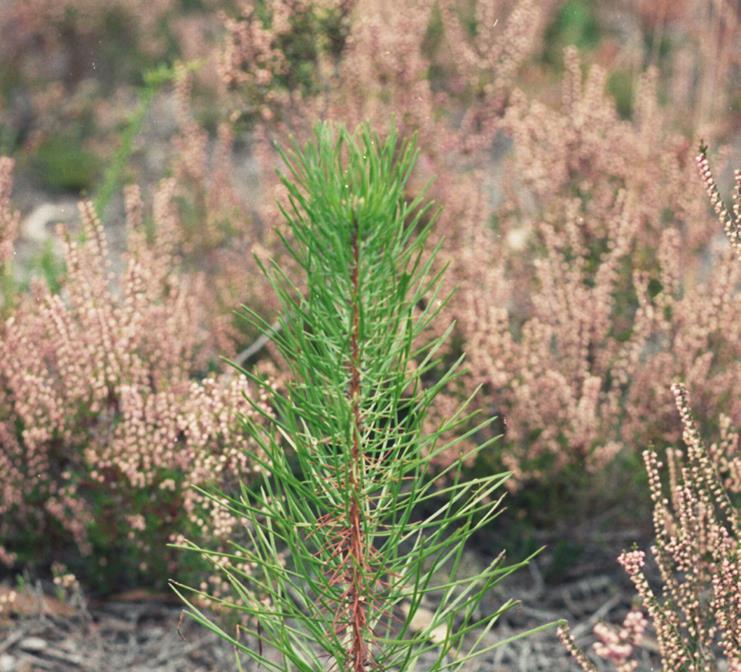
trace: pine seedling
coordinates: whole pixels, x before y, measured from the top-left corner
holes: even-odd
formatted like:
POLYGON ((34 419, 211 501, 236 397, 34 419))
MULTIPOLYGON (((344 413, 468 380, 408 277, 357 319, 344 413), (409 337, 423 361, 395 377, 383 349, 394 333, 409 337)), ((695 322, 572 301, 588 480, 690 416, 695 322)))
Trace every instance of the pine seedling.
POLYGON ((441 297, 442 271, 432 270, 437 247, 428 253, 433 214, 422 198, 409 202, 404 191, 417 155, 412 144, 401 144, 393 131, 384 142, 365 126, 354 133, 320 124, 311 142, 282 155, 289 172, 281 178, 290 198, 283 212, 289 232, 282 241, 304 276, 300 288, 276 262, 263 268, 282 305, 277 329, 247 310, 248 317, 271 337, 286 364, 290 381, 281 392, 248 371, 243 373, 270 396, 272 410, 264 427, 248 421, 245 427, 260 448, 251 457, 263 472, 259 485, 243 488, 240 498, 211 495, 244 521, 245 543, 233 543, 233 554, 216 554, 190 544, 185 546, 212 559, 231 585, 234 600, 218 600, 200 591, 172 584, 186 602, 190 616, 231 643, 262 669, 280 671, 455 670, 503 642, 492 644, 490 630, 502 613, 514 605, 511 599, 492 611, 483 602, 489 591, 524 562, 507 566, 501 553, 482 572, 467 576, 463 553, 466 540, 496 517, 506 473, 463 479, 463 464, 489 445, 479 445, 433 477, 434 458, 479 430, 464 407, 431 431, 424 420, 436 395, 461 373, 460 359, 440 375, 440 349, 450 331, 433 338, 425 333, 449 297, 441 297), (209 600, 240 616, 242 623, 234 637, 199 608, 209 600))

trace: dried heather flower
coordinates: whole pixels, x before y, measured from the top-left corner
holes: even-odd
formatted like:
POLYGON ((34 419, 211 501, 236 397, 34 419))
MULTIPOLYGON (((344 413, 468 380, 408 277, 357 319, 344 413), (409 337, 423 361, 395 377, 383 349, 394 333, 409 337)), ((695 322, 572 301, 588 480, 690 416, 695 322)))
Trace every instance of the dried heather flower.
POLYGON ((637 662, 629 660, 633 653, 634 647, 639 647, 642 641, 647 622, 641 611, 634 609, 628 612, 620 629, 613 628, 603 623, 598 624, 593 630, 599 641, 594 644, 594 651, 599 657, 611 662, 617 672, 634 672, 637 668, 637 662))
MULTIPOLYGON (((686 140, 667 131, 666 113, 656 102, 657 73, 651 69, 640 78, 634 120, 622 122, 604 88, 604 73, 594 65, 584 78, 577 51, 566 51, 562 109, 551 109, 515 91, 503 121, 512 133, 514 148, 505 200, 497 213, 497 231, 491 231, 489 210, 467 192, 469 212, 451 219, 456 225, 448 239, 451 276, 460 289, 457 300, 450 308, 469 356, 468 391, 482 384, 485 412, 502 414, 506 445, 502 460, 519 481, 560 473, 572 466, 598 473, 630 446, 677 439, 666 381, 681 378, 694 388, 696 404, 702 415, 739 417, 734 385, 741 373, 741 332, 734 326, 741 318, 738 290, 739 267, 725 250, 713 252, 718 225, 708 214, 693 172, 686 140), (716 271, 708 277, 702 258, 710 259, 716 271), (505 243, 516 236, 523 240, 512 248, 505 243)), ((724 226, 730 213, 717 211, 724 226)))
MULTIPOLYGON (((675 384, 672 388, 682 423, 686 457, 675 450, 668 453, 669 477, 665 483, 661 474, 662 465, 653 451, 644 451, 644 458, 654 510, 655 546, 651 549, 661 577, 661 590, 658 594, 650 586, 645 574, 646 554, 640 550, 624 551, 618 559, 634 586, 648 614, 658 642, 663 670, 687 670, 693 672, 727 669, 736 670, 741 664, 741 624, 738 617, 741 606, 741 560, 738 553, 739 518, 710 455, 705 449, 691 414, 687 390, 683 385, 675 384)), ((634 648, 639 647, 647 624, 642 614, 636 610, 629 612, 620 630, 601 625, 594 629, 599 640, 594 651, 601 657, 611 661, 619 672, 633 672, 638 664, 630 659, 634 648)), ((584 666, 579 658, 582 654, 568 638, 564 644, 584 669, 593 669, 584 666)))
POLYGON ((12 174, 14 162, 10 157, 0 157, 0 271, 4 272, 6 267, 13 255, 13 248, 18 231, 20 220, 20 213, 12 208, 10 200, 13 182, 12 174))
MULTIPOLYGON (((737 508, 733 505, 720 475, 719 464, 705 448, 692 416, 686 387, 676 383, 672 389, 681 419, 686 456, 679 451, 668 451, 668 479, 662 479, 662 465, 654 451, 645 451, 644 456, 652 502, 655 539, 652 554, 658 567, 661 583, 659 593, 651 587, 646 576, 646 553, 638 549, 623 552, 617 559, 632 582, 647 613, 658 643, 663 671, 705 672, 741 669, 741 559, 738 555, 740 522, 737 508)), ((617 672, 634 672, 638 663, 630 658, 639 647, 648 623, 641 611, 631 610, 619 629, 601 623, 593 629, 599 641, 594 646, 595 654, 612 663, 617 672)), ((592 672, 596 669, 577 646, 566 628, 559 632, 563 644, 585 672, 592 672)))
POLYGON ((735 170, 734 175, 734 188, 732 213, 727 210, 713 177, 707 156, 707 148, 702 146, 696 158, 698 170, 706 188, 712 206, 722 226, 730 244, 741 259, 741 170, 735 170))
MULTIPOLYGON (((79 566, 93 550, 105 558, 123 543, 130 551, 112 556, 107 571, 112 582, 137 568, 156 578, 169 574, 172 557, 164 557, 162 547, 176 532, 191 529, 212 539, 211 507, 192 486, 218 482, 229 490, 238 475, 248 476, 254 468, 247 457, 249 442, 241 430, 240 414, 251 415, 245 380, 231 375, 201 377, 203 362, 211 357, 203 320, 202 278, 178 271, 178 217, 172 205, 175 182, 166 179, 155 193, 153 211, 156 233, 150 242, 142 230, 142 203, 138 188, 126 190, 129 242, 121 275, 114 273, 103 226, 88 201, 79 205, 85 240, 80 242, 64 232, 67 275, 59 295, 36 282, 31 293, 22 297, 2 327, 0 342, 0 465, 4 474, 0 516, 1 558, 9 563, 33 550, 35 562, 46 563, 56 550, 48 545, 57 536, 66 545, 77 545, 79 566)), ((216 539, 227 535, 237 524, 222 517, 215 529, 216 539)), ((94 572, 104 582, 104 572, 94 572)))
MULTIPOLYGON (((741 624, 738 617, 741 607, 741 560, 738 555, 739 520, 738 511, 732 504, 709 454, 705 449, 691 414, 686 388, 676 383, 672 388, 682 422, 684 442, 687 448, 687 457, 670 452, 670 491, 666 495, 660 472, 661 466, 652 450, 644 452, 654 510, 655 546, 652 551, 662 579, 661 594, 652 592, 644 573, 645 554, 638 550, 621 554, 619 561, 632 581, 651 619, 656 634, 664 670, 719 670, 723 660, 734 670, 741 664, 741 624)), ((626 633, 632 631, 625 622, 626 633)))
POLYGON ((563 623, 557 628, 557 633, 560 640, 565 649, 570 653, 577 663, 582 672, 597 672, 596 666, 588 659, 586 655, 578 646, 574 640, 573 636, 567 623, 563 623))

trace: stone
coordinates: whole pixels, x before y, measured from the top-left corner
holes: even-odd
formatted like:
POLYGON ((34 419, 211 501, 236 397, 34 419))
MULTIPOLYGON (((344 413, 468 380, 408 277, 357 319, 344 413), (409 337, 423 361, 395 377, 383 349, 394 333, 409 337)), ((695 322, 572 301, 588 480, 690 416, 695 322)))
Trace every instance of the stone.
POLYGON ((19 644, 19 648, 29 653, 37 653, 43 651, 47 646, 47 642, 43 639, 39 637, 30 636, 21 640, 19 644))
POLYGON ((25 240, 36 243, 43 243, 54 234, 54 226, 59 223, 69 223, 77 219, 77 207, 75 201, 67 201, 58 203, 45 203, 38 206, 23 220, 20 230, 21 237, 25 240))

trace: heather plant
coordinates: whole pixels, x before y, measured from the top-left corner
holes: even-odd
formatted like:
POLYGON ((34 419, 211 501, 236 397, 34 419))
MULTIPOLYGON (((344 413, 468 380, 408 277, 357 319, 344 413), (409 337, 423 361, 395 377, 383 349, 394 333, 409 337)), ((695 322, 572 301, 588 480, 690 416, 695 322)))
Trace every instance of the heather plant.
POLYGON ((714 137, 727 130, 732 118, 726 113, 739 103, 733 82, 738 73, 739 61, 737 44, 739 21, 738 7, 728 0, 704 0, 696 2, 685 1, 656 3, 648 0, 630 0, 629 7, 636 17, 647 46, 648 60, 660 66, 667 80, 668 95, 673 105, 682 110, 684 124, 696 135, 714 137))
POLYGON ((474 3, 472 17, 451 0, 440 3, 416 0, 393 12, 385 0, 366 0, 357 6, 357 22, 353 23, 333 89, 319 103, 317 114, 356 123, 365 119, 380 123, 392 108, 403 130, 419 133, 421 152, 436 167, 455 160, 464 165, 490 146, 513 85, 514 77, 533 49, 542 24, 542 13, 535 3, 527 1, 513 3, 494 0, 484 0, 474 3), (440 35, 433 45, 429 37, 436 9, 439 13, 440 35))
POLYGON ((297 3, 284 0, 242 1, 239 16, 224 17, 225 37, 220 57, 219 74, 226 88, 239 91, 240 116, 253 116, 268 122, 277 117, 285 121, 284 108, 297 105, 322 91, 323 75, 336 64, 347 36, 351 12, 357 0, 305 0, 297 3))
MULTIPOLYGON (((19 293, 0 331, 0 463, 3 475, 3 495, 0 510, 0 547, 5 565, 47 568, 52 561, 62 561, 90 585, 106 590, 132 582, 156 583, 175 570, 175 555, 162 550, 176 533, 187 532, 197 538, 206 533, 214 540, 230 534, 234 523, 197 494, 189 485, 218 483, 227 489, 238 473, 245 479, 254 469, 244 452, 249 442, 241 431, 237 413, 252 413, 243 396, 248 391, 244 380, 231 375, 202 375, 212 355, 201 309, 201 277, 179 271, 176 249, 179 229, 173 202, 174 181, 164 180, 155 194, 152 216, 154 232, 147 234, 147 217, 138 188, 129 187, 126 195, 128 242, 122 273, 115 273, 104 230, 91 202, 81 202, 82 241, 63 231, 65 276, 59 293, 35 279, 28 293, 19 293)), ((12 212, 3 200, 3 221, 12 221, 12 212)))
POLYGON ((12 262, 14 254, 14 242, 17 236, 20 222, 20 213, 12 206, 11 199, 13 183, 13 171, 14 161, 8 157, 0 157, 0 284, 0 315, 4 315, 12 300, 13 290, 12 262))
MULTIPOLYGON (((208 36, 210 26, 217 20, 204 10, 226 3, 197 3, 188 11, 183 11, 182 3, 171 0, 119 0, 103 3, 92 0, 9 0, 0 6, 0 56, 3 66, 0 72, 0 128, 4 152, 21 147, 32 152, 49 140, 61 142, 76 130, 82 130, 91 148, 96 147, 95 139, 89 136, 112 130, 106 118, 115 124, 119 117, 113 106, 128 112, 130 101, 126 85, 136 82, 140 73, 166 59, 179 57, 188 60, 205 57, 210 50, 208 36)), ((67 170, 76 170, 73 163, 67 170)))
MULTIPOLYGON (((196 73, 185 65, 177 64, 174 69, 175 132, 169 143, 170 168, 174 181, 173 201, 178 215, 177 248, 182 268, 204 274, 208 279, 201 304, 214 352, 229 352, 241 348, 258 336, 235 316, 234 307, 244 303, 272 319, 277 308, 252 256, 258 253, 280 254, 279 243, 271 221, 265 221, 259 207, 264 197, 247 198, 239 182, 240 175, 233 155, 238 124, 220 121, 214 139, 198 116, 193 88, 196 73)), ((259 143, 254 143, 253 153, 261 155, 259 143)))
MULTIPOLYGON (((173 585, 189 605, 189 615, 228 641, 253 660, 272 670, 460 669, 466 662, 498 645, 484 643, 486 634, 512 601, 489 613, 482 611, 484 595, 519 565, 506 566, 501 553, 479 574, 468 577, 462 564, 465 540, 498 515, 500 498, 495 495, 508 476, 505 472, 462 481, 463 459, 448 465, 449 486, 437 489, 427 471, 436 454, 464 438, 440 439, 471 419, 462 405, 431 431, 422 431, 425 416, 439 391, 459 375, 460 360, 433 382, 426 381, 446 336, 422 339, 427 326, 437 318, 447 298, 440 295, 441 272, 432 272, 435 251, 426 253, 431 224, 422 221, 429 208, 420 198, 409 202, 403 194, 416 157, 411 145, 399 145, 393 131, 384 141, 364 127, 352 134, 342 128, 320 125, 312 142, 284 156, 289 173, 281 178, 289 195, 283 214, 289 229, 283 238, 288 251, 304 274, 302 285, 298 287, 275 262, 264 268, 281 304, 278 331, 251 312, 246 313, 271 336, 290 374, 284 393, 246 371, 251 381, 267 393, 276 414, 262 427, 247 419, 244 427, 263 452, 250 458, 263 468, 257 483, 243 488, 241 498, 213 494, 213 499, 243 521, 250 543, 235 543, 227 554, 191 542, 183 547, 210 560, 232 588, 233 599, 216 599, 204 591, 173 585), (236 636, 230 635, 188 599, 189 594, 243 617, 236 636), (419 610, 428 602, 433 610, 429 620, 413 628, 419 610)), ((491 441, 472 448, 474 454, 487 450, 491 441)))
POLYGON ((726 207, 713 176, 707 156, 707 146, 701 145, 700 150, 696 158, 696 162, 699 173, 705 185, 706 191, 714 211, 723 229, 729 244, 738 257, 741 257, 741 170, 737 169, 734 172, 734 188, 732 204, 732 208, 730 212, 726 207))
MULTIPOLYGON (((634 586, 656 637, 663 671, 741 670, 741 557, 739 553, 739 520, 738 497, 741 492, 741 459, 738 454, 738 434, 733 419, 721 414, 718 424, 719 439, 707 448, 693 416, 686 384, 674 383, 671 389, 680 418, 686 451, 668 448, 665 454, 666 472, 655 449, 645 450, 643 454, 652 505, 655 542, 651 550, 658 572, 661 589, 658 593, 650 580, 645 552, 636 548, 622 553, 618 559, 634 586)), ((595 630, 598 640, 594 648, 598 656, 613 663, 617 672, 633 672, 639 668, 634 656, 642 641, 648 622, 639 610, 632 610, 619 630, 601 623, 595 630)), ((733 251, 737 256, 741 193, 739 175, 737 170, 732 213, 723 204, 702 146, 696 161, 714 209, 733 251)), ((558 631, 562 641, 585 672, 596 670, 564 624, 558 631)))
MULTIPOLYGON (((355 4, 338 64, 320 70, 322 84, 314 95, 304 96, 300 105, 276 115, 276 122, 257 130, 281 136, 288 129, 300 136, 307 135, 315 119, 333 119, 351 126, 364 122, 386 125, 390 110, 404 134, 417 133, 421 153, 418 172, 423 180, 435 175, 435 194, 449 205, 440 226, 455 236, 455 220, 468 217, 467 201, 478 177, 471 169, 486 161, 488 151, 498 131, 517 74, 534 49, 543 24, 543 12, 537 3, 482 0, 474 4, 470 17, 467 8, 450 1, 441 3, 419 0, 392 7, 386 0, 363 0, 355 4)), ((419 186, 416 180, 409 185, 411 195, 419 186)))
POLYGON ((501 205, 495 210, 479 205, 479 221, 467 221, 451 251, 453 276, 461 288, 461 298, 454 306, 459 332, 471 358, 467 390, 483 383, 480 403, 502 416, 505 466, 516 474, 511 484, 568 474, 600 473, 630 446, 677 438, 670 413, 659 411, 670 403, 663 382, 682 377, 695 391, 696 404, 703 417, 736 416, 739 410, 732 391, 739 374, 737 267, 730 252, 717 242, 717 225, 706 209, 686 138, 670 132, 666 112, 657 104, 655 71, 648 71, 639 82, 634 119, 621 121, 605 88, 605 72, 595 65, 584 75, 577 52, 566 52, 563 109, 552 109, 515 92, 504 120, 513 137, 513 153, 501 205))
MULTIPOLYGON (((719 441, 706 449, 691 413, 687 389, 676 383, 672 388, 681 419, 686 452, 669 449, 666 454, 667 469, 662 479, 662 465, 655 451, 649 450, 643 452, 652 500, 655 541, 652 552, 661 580, 660 593, 653 588, 647 575, 647 560, 644 551, 636 549, 622 553, 618 560, 632 581, 655 634, 663 670, 693 672, 741 669, 741 559, 739 555, 739 513, 736 499, 741 489, 739 478, 738 435, 726 417, 721 423, 723 430, 719 441)), ((647 623, 640 611, 631 611, 621 629, 617 631, 601 624, 595 631, 599 638, 594 650, 598 656, 612 662, 618 672, 631 672, 639 668, 632 656, 640 646, 647 623)), ((585 672, 593 672, 596 668, 576 644, 565 625, 559 632, 563 642, 585 672)))
MULTIPOLYGON (((281 135, 289 130, 300 137, 308 135, 314 121, 325 118, 338 119, 352 127, 364 121, 385 125, 391 110, 403 132, 419 134, 422 171, 439 176, 437 188, 446 198, 454 192, 448 176, 480 161, 494 138, 517 72, 534 49, 544 19, 538 3, 479 0, 470 9, 452 1, 441 3, 419 0, 392 7, 384 0, 364 0, 352 3, 332 2, 327 5, 339 19, 346 35, 330 56, 319 58, 313 75, 317 82, 309 88, 294 87, 269 97, 261 114, 263 122, 256 127, 258 138, 266 133, 281 135)), ((275 25, 254 12, 248 18, 227 21, 227 37, 222 52, 222 82, 234 91, 234 115, 251 106, 252 81, 259 77, 267 83, 278 78, 264 63, 285 65, 286 57, 269 51, 270 57, 262 52, 281 41, 281 25, 285 31, 293 24, 288 18, 275 25)), ((303 11, 315 11, 311 2, 299 9, 280 11, 289 18, 303 11)), ((268 3, 276 13, 283 3, 268 3)))

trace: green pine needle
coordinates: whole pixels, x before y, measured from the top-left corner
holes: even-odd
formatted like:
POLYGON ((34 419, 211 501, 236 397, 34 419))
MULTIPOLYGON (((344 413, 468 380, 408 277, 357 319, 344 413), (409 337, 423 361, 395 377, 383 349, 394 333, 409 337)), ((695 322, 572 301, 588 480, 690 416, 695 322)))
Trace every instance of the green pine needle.
MULTIPOLYGON (((467 481, 463 475, 463 456, 444 470, 445 486, 432 479, 434 457, 454 447, 489 421, 473 429, 465 405, 433 431, 423 431, 426 415, 436 396, 461 373, 459 360, 433 384, 423 384, 422 376, 441 363, 436 355, 451 330, 434 339, 425 334, 449 296, 441 297, 442 272, 433 265, 439 246, 429 251, 428 238, 436 215, 425 199, 407 200, 405 190, 417 156, 413 143, 400 143, 393 131, 383 140, 364 126, 355 132, 320 124, 309 144, 281 153, 288 170, 282 180, 290 197, 282 212, 289 228, 282 241, 304 276, 300 289, 275 262, 263 267, 281 303, 280 329, 274 329, 249 310, 245 317, 270 336, 286 362, 291 381, 283 394, 245 370, 251 381, 269 394, 275 416, 265 415, 266 423, 244 422, 258 449, 252 459, 263 467, 262 476, 237 499, 220 494, 214 497, 244 522, 244 540, 234 541, 232 554, 218 554, 188 544, 189 550, 217 560, 234 596, 221 604, 242 619, 243 640, 229 635, 184 595, 214 600, 202 592, 174 584, 193 617, 267 670, 350 670, 454 670, 494 646, 485 638, 499 617, 516 603, 510 601, 487 613, 482 602, 491 589, 527 561, 506 567, 500 554, 481 573, 468 577, 461 567, 466 540, 498 514, 499 491, 509 474, 495 474, 467 481), (424 606, 431 614, 421 626, 414 620, 424 606)), ((469 456, 490 447, 478 445, 469 456)))

